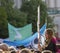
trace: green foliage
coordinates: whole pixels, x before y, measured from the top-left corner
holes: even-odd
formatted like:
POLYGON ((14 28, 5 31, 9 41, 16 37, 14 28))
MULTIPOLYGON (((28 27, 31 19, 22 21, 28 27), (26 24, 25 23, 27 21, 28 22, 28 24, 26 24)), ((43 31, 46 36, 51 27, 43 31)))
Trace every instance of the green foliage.
POLYGON ((47 17, 47 28, 53 28, 55 26, 53 22, 54 18, 52 17, 47 17))
POLYGON ((8 37, 8 22, 12 24, 17 27, 21 27, 25 25, 26 25, 27 21, 26 16, 27 18, 27 14, 24 13, 19 11, 18 9, 13 8, 13 3, 14 5, 13 0, 0 0, 1 5, 0 6, 0 39, 1 37, 4 38, 8 37))
MULTIPOLYGON (((46 11, 47 9, 45 3, 40 0, 30 0, 29 2, 28 0, 23 0, 22 6, 21 9, 19 10, 17 8, 13 8, 13 5, 14 3, 13 0, 0 0, 1 5, 0 5, 0 39, 2 36, 4 38, 8 37, 8 25, 7 24, 8 24, 8 22, 13 25, 17 27, 21 27, 27 24, 32 23, 33 27, 32 28, 33 29, 33 32, 36 32, 37 31, 37 7, 38 7, 38 5, 40 5, 40 11, 42 12, 40 13, 40 27, 44 24, 46 19, 48 19, 48 22, 49 22, 47 25, 48 25, 49 28, 49 23, 51 22, 49 20, 50 20, 50 18, 48 19, 47 11, 46 11), (22 10, 20 11, 20 10, 22 10)), ((51 23, 52 23, 52 20, 51 23)))
POLYGON ((0 35, 1 33, 0 38, 4 38, 8 37, 8 20, 7 20, 9 16, 10 12, 10 10, 12 10, 13 1, 11 0, 0 0, 1 5, 0 6, 0 21, 1 19, 0 24, 1 25, 0 29, 1 27, 0 32, 1 30, 0 35))
POLYGON ((9 22, 13 25, 17 27, 21 27, 27 24, 27 19, 26 18, 27 16, 28 15, 22 12, 17 9, 14 9, 8 19, 9 22))
POLYGON ((2 35, 4 37, 8 36, 7 35, 7 21, 8 23, 7 18, 7 14, 5 10, 5 8, 0 6, 0 36, 2 39, 2 35), (4 35, 5 35, 6 36, 4 36, 4 35))
POLYGON ((40 6, 40 12, 41 10, 40 16, 40 20, 41 18, 40 23, 40 28, 45 22, 45 20, 47 16, 47 9, 45 5, 45 3, 44 3, 40 0, 33 0, 27 1, 29 0, 23 0, 23 2, 22 6, 20 10, 23 12, 27 13, 27 23, 32 23, 33 25, 33 32, 36 32, 37 30, 37 8, 39 4, 40 6))

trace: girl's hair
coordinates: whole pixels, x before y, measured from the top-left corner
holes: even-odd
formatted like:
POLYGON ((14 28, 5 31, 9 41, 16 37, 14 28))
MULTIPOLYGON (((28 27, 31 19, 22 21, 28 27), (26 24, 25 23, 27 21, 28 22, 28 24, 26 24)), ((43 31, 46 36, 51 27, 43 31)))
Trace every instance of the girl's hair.
POLYGON ((49 27, 46 31, 46 33, 47 33, 49 38, 52 38, 53 32, 54 31, 50 28, 49 27))
POLYGON ((53 30, 50 28, 49 27, 46 31, 49 36, 52 36, 53 34, 53 30))

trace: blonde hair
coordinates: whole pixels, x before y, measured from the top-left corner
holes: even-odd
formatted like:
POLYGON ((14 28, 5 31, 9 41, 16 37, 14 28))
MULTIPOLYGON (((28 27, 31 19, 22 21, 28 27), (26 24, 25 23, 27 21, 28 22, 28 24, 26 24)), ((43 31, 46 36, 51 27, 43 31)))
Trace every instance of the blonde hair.
POLYGON ((4 43, 0 44, 0 49, 2 49, 4 51, 8 51, 8 45, 4 43))
POLYGON ((51 37, 52 39, 53 34, 53 30, 51 28, 47 28, 49 29, 46 29, 46 31, 48 35, 49 40, 51 37))
POLYGON ((20 53, 23 53, 23 50, 25 52, 26 50, 27 53, 31 53, 31 50, 27 48, 25 48, 21 50, 20 53))

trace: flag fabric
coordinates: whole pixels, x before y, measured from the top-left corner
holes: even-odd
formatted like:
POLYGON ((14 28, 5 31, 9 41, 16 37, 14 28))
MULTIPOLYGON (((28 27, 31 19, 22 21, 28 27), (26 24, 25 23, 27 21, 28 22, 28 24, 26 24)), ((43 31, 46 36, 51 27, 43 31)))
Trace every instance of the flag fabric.
POLYGON ((10 41, 14 41, 14 37, 16 36, 15 27, 14 27, 10 24, 8 22, 8 26, 9 38, 10 41))
POLYGON ((21 28, 21 30, 18 29, 17 31, 23 36, 19 39, 21 40, 25 39, 31 36, 32 34, 32 24, 29 24, 21 28))
MULTIPOLYGON (((44 24, 40 30, 40 37, 41 37, 40 41, 40 45, 43 46, 45 43, 45 34, 46 28, 46 24, 44 24)), ((38 50, 38 37, 36 37, 32 42, 31 44, 33 49, 38 50)))
POLYGON ((8 22, 8 26, 9 36, 10 41, 18 40, 22 40, 27 38, 31 36, 32 34, 32 24, 29 24, 23 27, 18 29, 19 28, 16 28, 10 24, 8 22))
MULTIPOLYGON (((32 42, 32 44, 33 46, 31 46, 35 48, 35 46, 37 46, 37 44, 35 44, 34 40, 36 39, 38 36, 37 32, 31 36, 26 39, 23 40, 17 40, 12 42, 12 41, 7 41, 8 40, 4 41, 4 43, 7 43, 8 45, 13 45, 13 46, 21 46, 21 45, 25 45, 25 46, 29 45, 32 42)), ((41 34, 41 36, 43 36, 42 33, 44 33, 45 29, 46 29, 46 24, 44 24, 40 30, 41 33, 40 34, 41 34), (41 32, 42 30, 43 32, 41 32), (44 30, 44 31, 43 30, 44 30)))

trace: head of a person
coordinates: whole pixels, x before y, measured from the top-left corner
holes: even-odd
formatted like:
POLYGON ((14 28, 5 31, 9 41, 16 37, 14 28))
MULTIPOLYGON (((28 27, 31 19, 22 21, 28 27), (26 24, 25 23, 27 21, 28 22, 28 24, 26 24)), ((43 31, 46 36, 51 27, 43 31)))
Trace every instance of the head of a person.
POLYGON ((53 35, 53 32, 51 28, 47 28, 49 29, 46 29, 45 35, 46 39, 51 39, 53 35))
POLYGON ((0 49, 0 53, 4 52, 2 51, 4 50, 0 49))
POLYGON ((28 52, 30 51, 24 50, 20 53, 30 53, 28 52))
POLYGON ((10 46, 9 49, 10 52, 11 50, 11 53, 16 53, 17 51, 15 47, 14 46, 10 46))
POLYGON ((17 46, 17 49, 24 49, 26 47, 23 45, 19 46, 17 46))
POLYGON ((21 50, 20 53, 31 53, 31 50, 27 48, 25 48, 21 50))
POLYGON ((15 53, 17 52, 13 50, 12 52, 11 50, 11 53, 15 53))
POLYGON ((42 53, 40 51, 36 51, 33 53, 42 53))
POLYGON ((4 51, 8 51, 8 45, 4 43, 0 44, 0 49, 2 49, 4 51))

